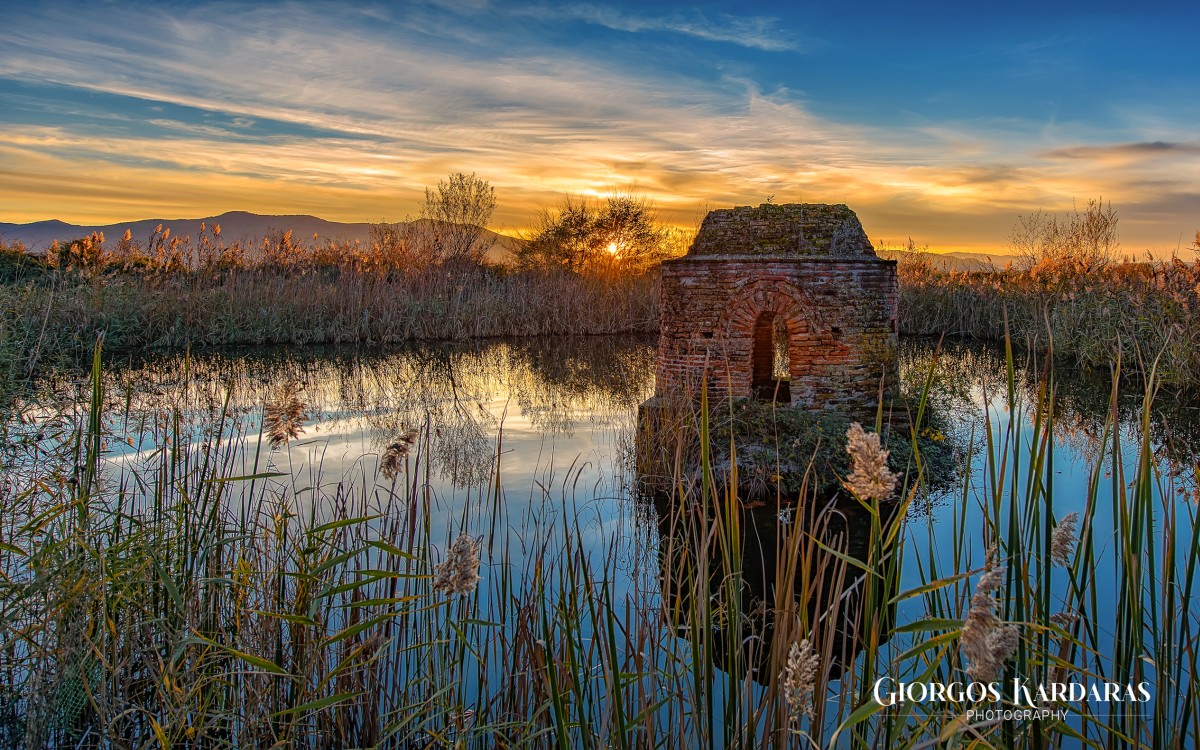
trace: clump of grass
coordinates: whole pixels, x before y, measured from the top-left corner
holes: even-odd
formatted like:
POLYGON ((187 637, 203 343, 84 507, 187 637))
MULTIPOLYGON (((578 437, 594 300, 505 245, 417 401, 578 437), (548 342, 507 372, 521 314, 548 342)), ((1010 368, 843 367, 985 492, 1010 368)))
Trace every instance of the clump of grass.
POLYGON ((1007 336, 1035 351, 1048 351, 1052 344, 1057 361, 1108 372, 1117 360, 1136 365, 1161 351, 1156 376, 1165 384, 1193 387, 1200 383, 1200 265, 1179 259, 1131 261, 1099 265, 1065 257, 977 272, 942 271, 921 260, 899 263, 901 333, 916 335, 948 335, 1003 342, 1007 336))
POLYGON ((9 247, 0 256, 0 267, 28 269, 0 279, 0 377, 15 383, 46 367, 86 361, 97 332, 104 332, 109 351, 230 345, 311 344, 378 344, 431 339, 457 340, 486 337, 653 332, 657 330, 658 285, 656 272, 603 276, 537 271, 521 272, 478 264, 439 265, 419 262, 405 239, 383 231, 369 247, 361 244, 296 240, 287 230, 265 238, 258 245, 226 244, 216 226, 202 229, 197 239, 172 235, 161 227, 145 245, 124 237, 113 247, 99 234, 51 248, 44 260, 9 247), (17 266, 3 259, 21 258, 17 266))
MULTIPOLYGON (((775 497, 778 490, 788 497, 798 497, 808 487, 824 497, 841 489, 845 479, 867 494, 858 495, 863 499, 874 498, 910 471, 915 479, 917 468, 913 437, 905 421, 895 430, 888 424, 882 434, 867 436, 860 426, 852 443, 856 451, 846 452, 847 436, 856 424, 850 417, 830 412, 814 412, 796 408, 778 407, 763 401, 741 398, 726 408, 714 410, 711 426, 715 462, 727 467, 727 446, 735 444, 741 492, 747 498, 775 497)), ((922 461, 930 465, 928 473, 940 486, 953 479, 956 454, 964 448, 947 439, 943 415, 935 409, 916 437, 922 461)), ((895 409, 907 408, 904 403, 896 403, 895 409)))

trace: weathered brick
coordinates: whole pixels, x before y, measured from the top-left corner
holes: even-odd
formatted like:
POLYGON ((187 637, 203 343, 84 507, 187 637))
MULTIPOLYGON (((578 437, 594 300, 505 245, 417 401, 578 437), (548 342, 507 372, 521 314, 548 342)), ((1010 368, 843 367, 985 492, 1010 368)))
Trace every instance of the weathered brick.
POLYGON ((765 331, 776 315, 784 317, 789 333, 790 391, 794 404, 812 407, 870 409, 877 403, 881 379, 886 397, 897 392, 897 325, 898 296, 895 261, 879 259, 853 211, 843 205, 804 204, 768 205, 711 211, 687 256, 663 264, 662 302, 663 318, 655 394, 662 396, 699 383, 705 377, 712 391, 750 397, 769 373, 770 337, 765 331))

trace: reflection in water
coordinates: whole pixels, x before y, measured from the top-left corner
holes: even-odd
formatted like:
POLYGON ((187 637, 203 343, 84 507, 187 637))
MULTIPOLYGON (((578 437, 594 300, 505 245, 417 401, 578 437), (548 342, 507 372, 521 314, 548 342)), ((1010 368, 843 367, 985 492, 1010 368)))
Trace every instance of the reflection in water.
MULTIPOLYGON (((693 612, 705 610, 693 599, 701 592, 708 594, 714 666, 736 675, 747 671, 764 686, 777 676, 763 670, 798 639, 808 638, 822 658, 826 680, 837 680, 864 648, 863 635, 871 631, 878 645, 889 639, 895 605, 872 602, 863 570, 849 564, 851 559, 863 567, 894 577, 896 556, 872 548, 872 512, 853 499, 837 499, 824 503, 812 502, 782 511, 760 508, 738 510, 735 547, 741 563, 737 576, 729 576, 729 557, 712 544, 731 532, 724 519, 707 516, 694 507, 688 509, 663 496, 653 499, 660 538, 659 554, 660 574, 668 616, 680 637, 689 638, 691 629, 706 625, 692 620, 693 612), (731 580, 739 591, 728 591, 731 580), (740 614, 731 617, 733 606, 740 614)), ((883 503, 879 520, 885 536, 899 520, 895 503, 883 503)))
MULTIPOLYGON (((1127 372, 1121 390, 1114 395, 1111 373, 1063 366, 1049 368, 1043 359, 1018 357, 1013 363, 1017 403, 1028 406, 1045 397, 1052 376, 1055 446, 1077 466, 1106 463, 1108 451, 1103 443, 1105 420, 1114 415, 1120 438, 1135 445, 1141 438, 1144 397, 1141 385, 1127 372)), ((981 406, 986 406, 994 423, 1007 417, 1007 366, 1003 349, 977 342, 944 342, 939 350, 936 340, 907 338, 900 341, 900 381, 909 392, 917 391, 933 369, 929 400, 949 422, 958 442, 973 441, 978 448, 982 442, 981 406)), ((1180 486, 1180 495, 1197 484, 1197 456, 1200 452, 1200 407, 1194 394, 1159 390, 1155 394, 1147 425, 1157 462, 1180 486)))
MULTIPOLYGON (((255 433, 265 397, 279 384, 294 379, 312 417, 302 438, 326 438, 332 433, 355 434, 358 454, 380 454, 408 430, 420 430, 436 476, 460 489, 487 483, 500 427, 546 438, 573 438, 579 430, 618 429, 617 448, 630 455, 635 410, 653 388, 654 340, 643 337, 590 337, 584 338, 444 343, 378 351, 307 347, 295 350, 230 350, 189 356, 178 354, 106 358, 106 413, 109 428, 133 444, 111 446, 118 459, 123 451, 151 451, 174 421, 198 438, 210 435, 223 412, 242 425, 255 433)), ((944 344, 934 363, 929 401, 957 445, 981 444, 980 406, 987 404, 995 418, 1003 416, 1006 388, 1004 352, 988 345, 953 342, 944 344)), ((1060 370, 1055 373, 1056 442, 1078 462, 1091 462, 1105 455, 1100 441, 1112 391, 1107 374, 1060 370)), ((1195 457, 1200 451, 1200 406, 1187 394, 1159 392, 1149 417, 1149 431, 1161 464, 1184 484, 1194 483, 1195 457)), ((60 433, 44 427, 56 414, 77 412, 87 405, 89 386, 83 377, 43 380, 38 395, 13 405, 11 413, 30 423, 44 423, 35 430, 51 437, 60 433)), ((900 372, 903 391, 919 395, 938 351, 936 341, 907 339, 901 341, 900 372)), ((1135 439, 1140 430, 1141 394, 1136 386, 1121 391, 1115 404, 1124 438, 1135 439)), ((1032 404, 1046 381, 1042 363, 1014 363, 1020 402, 1032 404)), ((20 429, 12 419, 6 429, 20 429)), ((529 457, 509 454, 517 462, 529 457)))
MULTIPOLYGON (((307 490, 303 477, 314 465, 334 482, 358 483, 358 497, 390 497, 387 481, 379 482, 378 460, 385 447, 413 429, 418 435, 411 473, 401 472, 398 481, 434 498, 420 509, 432 545, 444 544, 462 529, 488 543, 478 603, 481 613, 507 606, 512 593, 495 582, 507 570, 506 585, 521 586, 520 577, 564 567, 563 538, 574 532, 612 582, 615 601, 647 602, 666 611, 666 640, 688 639, 700 626, 714 636, 708 663, 733 674, 750 673, 761 685, 777 677, 762 670, 799 638, 810 637, 819 645, 828 680, 843 677, 862 647, 862 633, 888 640, 893 620, 913 621, 902 602, 899 612, 875 602, 853 559, 878 569, 900 559, 866 547, 872 516, 854 502, 807 503, 781 517, 777 507, 736 510, 736 521, 704 517, 703 506, 642 502, 629 491, 635 408, 652 393, 655 350, 651 339, 598 338, 429 345, 379 352, 324 350, 156 356, 106 364, 106 414, 114 441, 107 447, 109 460, 132 462, 189 433, 195 446, 216 435, 248 435, 240 453, 243 463, 223 473, 240 477, 273 467, 290 473, 292 498, 333 496, 307 490), (294 379, 311 414, 301 440, 276 453, 255 442, 264 397, 279 383, 294 379), (736 553, 739 585, 731 589, 722 556, 736 553), (492 488, 499 449, 504 486, 492 488)), ((932 368, 931 407, 946 415, 947 428, 961 444, 983 440, 982 413, 997 422, 1007 418, 1004 353, 983 346, 947 345, 936 359, 934 341, 902 341, 900 378, 907 393, 918 392, 932 368)), ((1057 471, 1069 471, 1098 456, 1110 391, 1103 379, 1070 372, 1055 377, 1057 471)), ((1160 393, 1148 423, 1161 466, 1180 475, 1179 489, 1194 493, 1198 421, 1194 402, 1160 393)), ((9 434, 27 430, 35 440, 11 442, 40 461, 37 444, 69 435, 48 425, 55 410, 82 413, 88 398, 79 381, 47 382, 38 398, 18 407, 9 434)), ((941 525, 951 509, 977 504, 952 488, 929 501, 929 550, 978 532, 978 519, 941 525)), ((1015 365, 1019 402, 1034 403, 1046 380, 1038 364, 1015 365)), ((1140 429, 1136 388, 1115 400, 1121 431, 1134 438, 1140 429)), ((906 566, 889 571, 909 588, 921 584, 924 551, 905 547, 906 566)), ((1064 484, 1058 516, 1072 509, 1073 485, 1064 484)), ((884 525, 914 522, 913 514, 880 519, 884 525)), ((1101 502, 1095 525, 1100 528, 1109 509, 1101 502)), ((18 472, 6 470, 0 483, 12 483, 18 472)))
MULTIPOLYGON (((433 475, 456 489, 485 487, 494 467, 497 433, 532 433, 549 440, 574 438, 577 429, 621 428, 652 384, 654 344, 643 337, 600 337, 583 339, 536 339, 428 345, 374 352, 326 348, 245 352, 227 351, 197 355, 146 356, 109 364, 105 373, 109 430, 129 438, 129 446, 113 445, 114 455, 154 449, 174 422, 197 439, 210 434, 225 409, 231 418, 222 426, 228 435, 257 432, 263 403, 281 383, 295 381, 310 416, 299 444, 312 446, 309 457, 329 475, 367 455, 375 460, 403 435, 417 429, 433 475), (342 453, 329 454, 340 444, 342 453)), ((48 382, 37 403, 44 404, 55 391, 63 404, 86 404, 86 382, 48 382)), ((245 458, 247 465, 273 465, 282 459, 262 446, 261 454, 245 458)))

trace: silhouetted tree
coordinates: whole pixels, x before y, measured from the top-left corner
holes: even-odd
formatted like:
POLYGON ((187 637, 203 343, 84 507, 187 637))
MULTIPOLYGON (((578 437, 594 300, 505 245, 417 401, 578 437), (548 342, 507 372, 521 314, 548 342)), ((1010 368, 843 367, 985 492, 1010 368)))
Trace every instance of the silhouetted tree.
POLYGON ((600 201, 591 201, 585 198, 566 196, 557 211, 544 210, 537 218, 524 246, 518 250, 518 262, 526 268, 559 268, 575 273, 622 271, 640 271, 672 254, 679 243, 677 233, 659 223, 652 204, 646 197, 629 194, 617 194, 600 201))
POLYGON ((1063 218, 1040 210, 1032 214, 1020 216, 1010 236, 1010 245, 1017 255, 1027 258, 1032 264, 1045 263, 1069 263, 1081 270, 1100 268, 1117 259, 1120 245, 1117 229, 1118 217, 1110 202, 1106 204, 1101 200, 1088 200, 1087 209, 1081 213, 1077 207, 1063 218))
POLYGON ((494 188, 485 180, 472 174, 454 173, 446 180, 440 180, 435 190, 427 187, 420 215, 416 241, 429 254, 430 260, 440 264, 480 264, 495 239, 486 230, 496 205, 494 188))

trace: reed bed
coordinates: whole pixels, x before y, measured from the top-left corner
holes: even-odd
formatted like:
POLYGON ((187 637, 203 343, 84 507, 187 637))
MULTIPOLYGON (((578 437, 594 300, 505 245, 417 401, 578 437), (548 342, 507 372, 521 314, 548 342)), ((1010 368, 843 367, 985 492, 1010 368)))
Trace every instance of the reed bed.
POLYGON ((1200 384, 1200 265, 1178 259, 1112 263, 1085 262, 1072 256, 1044 258, 1035 263, 976 272, 939 271, 927 258, 904 256, 899 263, 901 332, 916 335, 945 335, 1004 342, 1007 329, 1017 343, 1037 351, 1047 351, 1052 344, 1058 361, 1108 372, 1118 359, 1144 376, 1150 359, 1158 354, 1156 377, 1167 386, 1194 387, 1200 384))
POLYGON ((15 747, 933 747, 1192 747, 1200 731, 1195 591, 1200 545, 1194 506, 1177 493, 1195 479, 1162 470, 1148 435, 1156 372, 1150 370, 1137 440, 1118 434, 1116 390, 1084 499, 1055 495, 1056 401, 1052 370, 1025 396, 1008 349, 1008 382, 984 420, 954 501, 923 515, 929 480, 918 442, 926 400, 905 423, 914 447, 902 466, 880 451, 882 421, 849 431, 850 470, 837 497, 803 491, 764 513, 744 507, 737 494, 736 446, 714 443, 711 421, 728 404, 706 401, 680 425, 681 440, 698 440, 703 458, 698 495, 627 501, 632 521, 598 529, 589 519, 598 493, 621 492, 620 487, 580 487, 576 466, 559 482, 532 487, 530 503, 540 508, 516 544, 503 530, 522 520, 505 501, 503 433, 496 442, 493 469, 450 529, 431 523, 430 426, 406 434, 337 483, 305 483, 290 464, 310 414, 294 393, 277 393, 258 427, 235 417, 227 394, 183 384, 173 407, 137 426, 114 420, 96 347, 88 401, 47 408, 13 425, 4 459, 0 553, 0 743, 15 747), (1142 685, 1147 699, 1115 704, 1040 702, 1034 716, 1018 689, 992 699, 892 700, 900 684, 992 682, 1008 687, 1015 678, 1031 690, 1049 683, 1142 685), (114 461, 113 446, 133 436, 150 433, 149 447, 114 461), (275 437, 279 446, 262 465, 243 448, 275 437), (185 415, 200 412, 208 418, 191 427, 185 415))
POLYGON ((4 247, 0 258, 0 394, 47 366, 86 361, 96 333, 103 332, 109 350, 252 344, 348 343, 369 345, 415 340, 568 334, 578 335, 657 331, 658 298, 656 273, 579 275, 546 271, 519 272, 476 264, 438 264, 412 255, 402 238, 381 234, 373 245, 295 240, 287 232, 266 238, 257 245, 223 244, 218 229, 203 231, 197 241, 157 233, 145 247, 124 237, 114 245, 98 234, 52 250, 44 257, 28 256, 21 247, 4 247))

